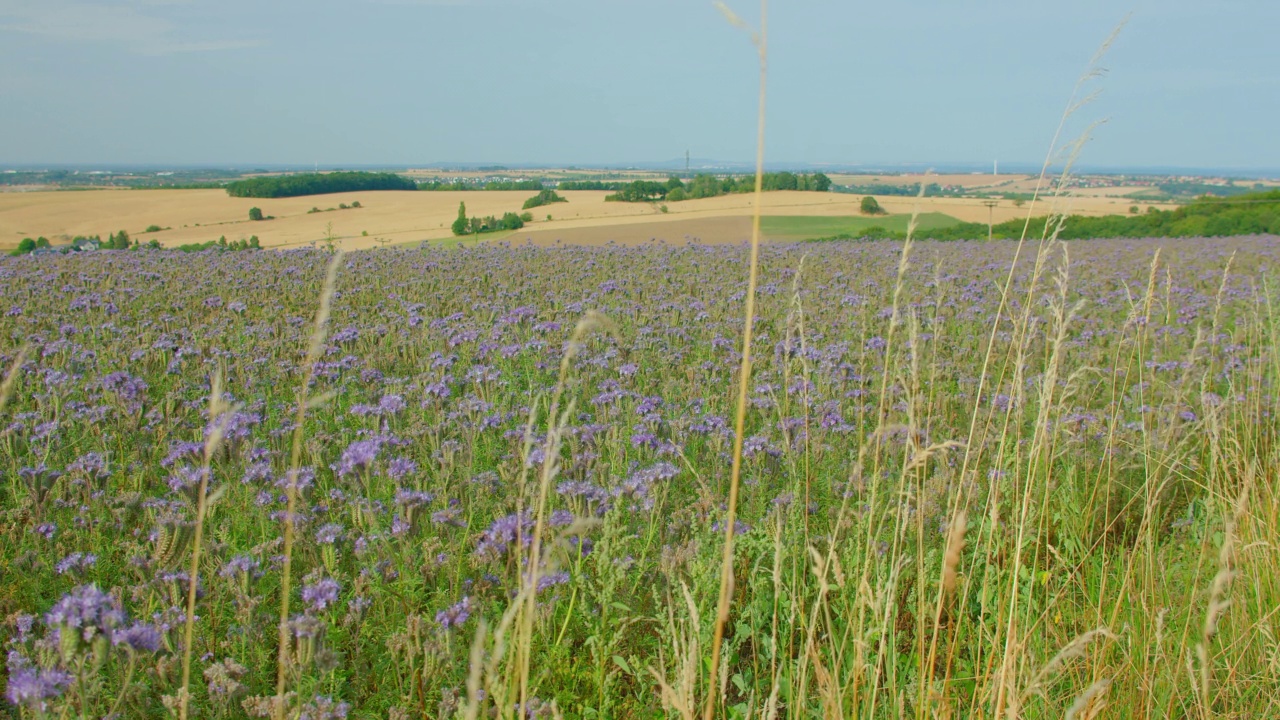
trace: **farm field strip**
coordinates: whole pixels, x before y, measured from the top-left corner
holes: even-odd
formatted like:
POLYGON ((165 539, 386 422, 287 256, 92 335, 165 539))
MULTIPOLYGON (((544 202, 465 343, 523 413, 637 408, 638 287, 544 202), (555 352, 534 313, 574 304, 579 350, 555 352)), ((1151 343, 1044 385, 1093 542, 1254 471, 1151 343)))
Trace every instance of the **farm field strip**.
MULTIPOLYGON (((81 235, 107 235, 122 229, 135 238, 173 245, 211 241, 225 235, 230 242, 256 234, 264 247, 295 247, 319 242, 332 232, 344 249, 374 248, 380 244, 447 239, 460 202, 466 202, 468 215, 481 216, 516 211, 532 193, 527 191, 366 192, 277 199, 231 198, 220 190, 100 190, 20 193, 0 193, 0 249, 15 247, 23 237, 47 236, 51 239, 81 235), (362 208, 309 214, 313 206, 322 210, 360 201, 362 208), (256 222, 246 219, 253 206, 276 219, 256 222), (168 229, 154 233, 143 232, 152 225, 168 229)), ((526 230, 534 232, 749 215, 753 203, 748 195, 734 195, 669 203, 664 214, 656 204, 606 202, 602 191, 566 191, 569 202, 533 209, 535 220, 526 230)), ((857 216, 860 196, 804 192, 776 192, 765 194, 765 214, 773 215, 857 216)), ((891 214, 909 213, 918 206, 922 213, 944 213, 963 221, 986 222, 989 210, 974 199, 881 197, 880 204, 891 214)), ((1128 203, 1117 198, 1072 198, 1065 206, 1069 211, 1090 214, 1127 213, 1128 203)), ((1021 217, 1026 211, 1005 200, 994 211, 995 222, 1021 217)), ((1046 212, 1051 208, 1047 202, 1039 207, 1046 212)))

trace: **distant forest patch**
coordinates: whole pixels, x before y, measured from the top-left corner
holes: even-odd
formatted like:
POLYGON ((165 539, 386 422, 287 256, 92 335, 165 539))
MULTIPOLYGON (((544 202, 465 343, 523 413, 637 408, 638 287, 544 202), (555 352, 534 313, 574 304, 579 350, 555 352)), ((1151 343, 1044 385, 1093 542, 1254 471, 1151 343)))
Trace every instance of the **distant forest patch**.
MULTIPOLYGON (((1143 214, 1102 216, 1096 217, 1073 215, 1061 219, 1062 225, 1057 237, 1064 240, 1112 238, 1187 237, 1217 237, 1262 234, 1280 234, 1280 189, 1225 198, 1202 198, 1171 211, 1152 208, 1143 214)), ((1057 222, 1055 218, 1037 217, 1030 220, 1017 219, 994 225, 990 230, 994 239, 1019 239, 1026 227, 1027 236, 1037 238, 1051 233, 1057 222)), ((988 235, 988 225, 984 223, 958 223, 948 227, 924 228, 915 235, 922 239, 949 240, 985 239, 988 235)), ((816 239, 829 240, 874 238, 901 239, 903 232, 895 228, 875 227, 862 232, 844 233, 816 239)))
MULTIPOLYGON (((683 200, 713 197, 722 195, 753 192, 755 188, 755 175, 747 175, 720 177, 709 174, 698 174, 687 183, 677 177, 671 177, 664 183, 655 181, 641 180, 623 184, 588 182, 562 182, 559 187, 565 190, 598 189, 609 189, 617 192, 606 197, 606 201, 633 202, 655 202, 659 201, 678 202, 683 200)), ((797 190, 802 191, 828 192, 832 185, 831 181, 823 172, 810 175, 787 172, 764 173, 762 180, 762 190, 767 191, 797 190)))
POLYGON ((254 178, 232 182, 226 185, 227 194, 234 197, 279 198, 349 192, 385 190, 417 190, 417 185, 413 181, 392 173, 348 172, 310 173, 254 178))

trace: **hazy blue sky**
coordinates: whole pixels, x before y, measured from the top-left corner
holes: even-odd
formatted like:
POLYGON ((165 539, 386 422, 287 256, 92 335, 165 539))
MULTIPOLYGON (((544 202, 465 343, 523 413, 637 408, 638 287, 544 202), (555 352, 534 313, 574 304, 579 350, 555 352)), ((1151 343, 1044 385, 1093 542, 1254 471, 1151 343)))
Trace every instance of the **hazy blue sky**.
MULTIPOLYGON (((689 149, 695 157, 750 161, 754 152, 757 63, 748 38, 702 0, 0 0, 0 163, 239 163, 404 164, 450 162, 620 163, 671 159, 689 149)), ((1100 42, 1130 9, 1134 15, 1104 63, 1110 72, 1095 85, 1104 92, 1069 129, 1077 133, 1085 121, 1109 119, 1083 154, 1083 163, 1108 166, 1280 167, 1280 43, 1280 2, 1269 0, 999 1, 921 0, 775 0, 771 9, 767 156, 773 161, 868 163, 1040 162, 1074 84, 1100 42)), ((758 21, 758 3, 728 3, 750 21, 758 21)))

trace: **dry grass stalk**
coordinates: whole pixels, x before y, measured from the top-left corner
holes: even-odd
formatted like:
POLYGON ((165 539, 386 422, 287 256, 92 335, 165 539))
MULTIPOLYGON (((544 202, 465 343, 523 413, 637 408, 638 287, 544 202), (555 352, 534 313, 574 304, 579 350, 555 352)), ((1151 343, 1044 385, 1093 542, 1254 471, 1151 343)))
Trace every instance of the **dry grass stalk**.
POLYGON ((1064 720, 1091 720, 1099 715, 1106 707, 1103 697, 1111 686, 1111 679, 1105 678, 1095 682, 1076 698, 1064 715, 1064 720))
MULTIPOLYGON (((719 657, 732 596, 734 535, 745 431, 746 412, 751 368, 751 356, 759 259, 761 212, 763 189, 767 63, 767 0, 761 0, 761 23, 759 31, 751 36, 758 53, 759 63, 759 86, 756 166, 748 283, 746 294, 742 343, 742 357, 739 369, 739 382, 735 418, 735 433, 727 512, 725 519, 725 536, 722 561, 719 596, 712 640, 709 677, 714 680, 718 675, 719 657)), ((703 713, 704 720, 711 720, 715 710, 716 693, 708 691, 703 713)), ((742 20, 722 3, 716 4, 734 26, 743 27, 742 20)))
POLYGON ((30 348, 29 345, 24 345, 19 349, 18 353, 5 376, 3 382, 0 382, 0 410, 3 410, 13 393, 19 372, 25 360, 30 348))
POLYGON ((952 521, 949 530, 943 564, 942 581, 942 588, 944 593, 949 595, 954 591, 958 576, 957 570, 964 547, 967 524, 967 512, 962 508, 952 521))
MULTIPOLYGON (((520 697, 519 702, 520 715, 524 716, 528 698, 528 681, 534 617, 536 613, 536 589, 541 572, 542 538, 546 524, 546 506, 551 484, 557 472, 562 436, 573 408, 572 402, 561 412, 560 405, 572 361, 582 346, 584 338, 593 332, 602 331, 616 334, 616 328, 608 318, 596 311, 588 311, 577 323, 561 360, 558 379, 548 410, 549 425, 540 475, 535 510, 535 524, 530 549, 528 578, 517 642, 520 697)), ((531 428, 526 428, 526 438, 528 438, 531 428)))
POLYGON ((291 587, 291 571, 295 529, 294 520, 297 504, 297 476, 300 468, 303 445, 303 432, 306 412, 311 403, 309 389, 316 364, 320 359, 327 333, 332 301, 336 286, 337 269, 343 258, 343 253, 339 251, 333 255, 328 264, 306 357, 302 368, 303 376, 298 391, 298 408, 295 420, 287 487, 287 506, 285 519, 280 611, 278 622, 278 646, 275 714, 276 720, 283 720, 285 715, 285 692, 290 648, 288 623, 291 587))
POLYGON ((220 367, 212 378, 209 402, 209 424, 204 444, 198 492, 196 499, 196 514, 185 609, 184 636, 182 667, 182 684, 179 694, 179 718, 186 720, 189 710, 190 693, 189 688, 194 636, 195 609, 204 526, 209 499, 208 488, 213 456, 221 444, 232 409, 227 406, 223 398, 222 383, 223 372, 220 367))

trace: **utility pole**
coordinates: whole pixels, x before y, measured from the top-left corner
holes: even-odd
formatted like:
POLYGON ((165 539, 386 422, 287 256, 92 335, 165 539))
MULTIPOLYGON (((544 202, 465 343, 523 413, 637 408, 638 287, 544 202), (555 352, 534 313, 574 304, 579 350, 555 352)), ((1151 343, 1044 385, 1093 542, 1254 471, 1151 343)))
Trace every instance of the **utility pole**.
POLYGON ((690 168, 690 153, 688 149, 686 151, 686 175, 688 175, 690 168))
POLYGON ((993 210, 998 204, 998 200, 994 200, 988 199, 989 200, 984 200, 982 204, 986 206, 989 210, 988 231, 988 239, 990 242, 993 238, 993 210))

